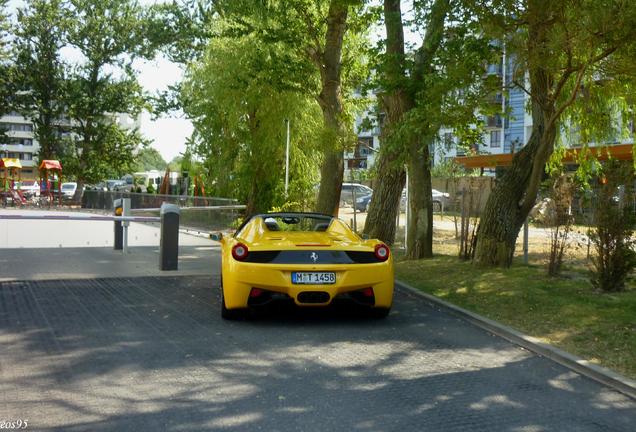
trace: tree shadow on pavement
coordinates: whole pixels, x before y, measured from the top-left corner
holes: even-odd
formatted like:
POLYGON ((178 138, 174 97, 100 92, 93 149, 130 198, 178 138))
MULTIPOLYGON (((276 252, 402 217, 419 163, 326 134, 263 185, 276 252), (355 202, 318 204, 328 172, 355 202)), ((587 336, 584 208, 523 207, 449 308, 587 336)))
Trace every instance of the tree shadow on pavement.
POLYGON ((343 309, 302 311, 283 309, 243 323, 221 321, 217 279, 203 277, 167 277, 0 283, 0 387, 2 416, 27 419, 35 430, 95 431, 290 430, 374 431, 379 430, 510 431, 529 430, 588 431, 601 430, 631 431, 636 421, 636 402, 543 359, 431 306, 410 293, 397 291, 394 312, 385 320, 377 321, 349 315, 343 309))

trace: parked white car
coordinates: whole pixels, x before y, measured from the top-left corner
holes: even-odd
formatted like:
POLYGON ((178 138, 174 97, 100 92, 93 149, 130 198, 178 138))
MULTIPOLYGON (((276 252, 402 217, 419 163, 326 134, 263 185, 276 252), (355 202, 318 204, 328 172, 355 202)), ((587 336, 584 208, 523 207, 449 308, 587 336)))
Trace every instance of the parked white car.
POLYGON ((19 187, 20 190, 26 198, 27 197, 36 196, 36 197, 40 196, 40 187, 38 182, 34 180, 26 180, 22 181, 19 187))
POLYGON ((61 188, 62 198, 69 199, 73 198, 77 188, 77 183, 75 182, 64 182, 66 183, 62 183, 61 188))

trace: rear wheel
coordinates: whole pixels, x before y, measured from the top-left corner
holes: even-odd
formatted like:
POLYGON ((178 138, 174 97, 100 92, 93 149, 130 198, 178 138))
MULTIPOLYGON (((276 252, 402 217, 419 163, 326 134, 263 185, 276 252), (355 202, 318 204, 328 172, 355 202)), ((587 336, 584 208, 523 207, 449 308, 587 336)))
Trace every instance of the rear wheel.
POLYGON ((244 308, 232 309, 227 309, 225 302, 223 286, 222 277, 221 278, 221 315, 223 319, 228 320, 241 320, 246 318, 247 316, 248 309, 244 308))
POLYGON ((388 308, 373 308, 369 309, 367 315, 368 313, 369 318, 376 319, 383 319, 387 317, 389 314, 391 309, 390 307, 388 308))

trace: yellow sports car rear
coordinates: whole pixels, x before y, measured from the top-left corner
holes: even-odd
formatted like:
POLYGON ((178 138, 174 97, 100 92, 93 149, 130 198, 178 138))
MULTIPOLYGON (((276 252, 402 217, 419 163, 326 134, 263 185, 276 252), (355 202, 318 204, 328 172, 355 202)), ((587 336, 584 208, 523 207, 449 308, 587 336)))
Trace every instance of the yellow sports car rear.
POLYGON ((394 284, 393 262, 389 247, 377 240, 363 240, 340 220, 330 216, 312 213, 269 213, 252 216, 230 237, 215 236, 221 242, 222 256, 221 282, 222 286, 222 316, 226 319, 239 319, 251 308, 261 307, 278 300, 290 300, 300 307, 318 307, 330 305, 334 299, 345 299, 358 306, 366 309, 372 317, 387 317, 392 305, 394 284))

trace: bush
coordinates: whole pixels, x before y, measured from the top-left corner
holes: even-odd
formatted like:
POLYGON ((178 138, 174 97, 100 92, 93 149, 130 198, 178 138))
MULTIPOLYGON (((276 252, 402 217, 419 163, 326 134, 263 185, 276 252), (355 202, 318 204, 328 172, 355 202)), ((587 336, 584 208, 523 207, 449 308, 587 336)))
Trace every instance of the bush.
POLYGON ((150 183, 147 187, 146 191, 150 194, 154 194, 155 193, 155 189, 152 183, 150 183))
POLYGON ((605 292, 620 291, 624 290, 626 281, 636 265, 636 254, 634 250, 636 243, 632 230, 634 226, 633 189, 634 176, 632 168, 629 164, 611 161, 604 168, 605 177, 601 181, 594 198, 593 206, 594 228, 589 235, 596 253, 592 258, 592 276, 591 281, 595 288, 605 292))
POLYGON ((546 225, 550 226, 550 253, 548 263, 548 274, 552 276, 558 275, 561 270, 564 255, 568 247, 568 241, 574 220, 571 208, 572 201, 576 187, 576 185, 571 178, 565 175, 561 175, 550 182, 550 193, 551 211, 547 212, 546 225))

